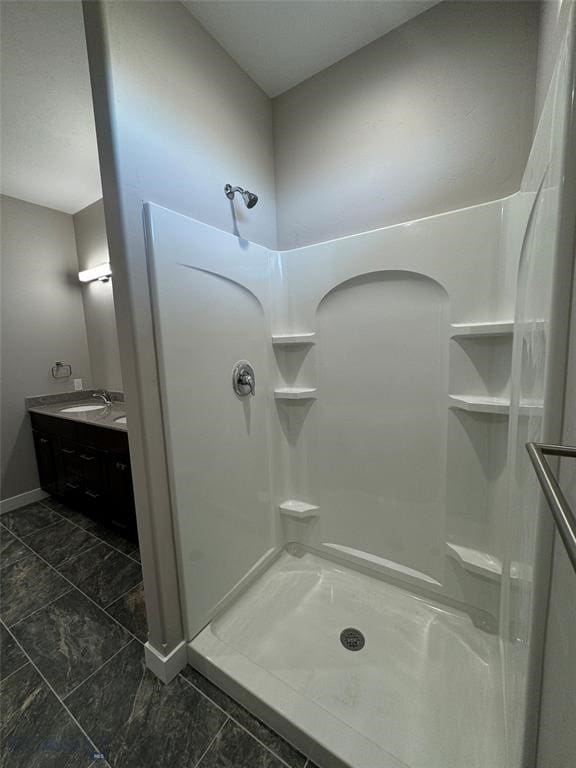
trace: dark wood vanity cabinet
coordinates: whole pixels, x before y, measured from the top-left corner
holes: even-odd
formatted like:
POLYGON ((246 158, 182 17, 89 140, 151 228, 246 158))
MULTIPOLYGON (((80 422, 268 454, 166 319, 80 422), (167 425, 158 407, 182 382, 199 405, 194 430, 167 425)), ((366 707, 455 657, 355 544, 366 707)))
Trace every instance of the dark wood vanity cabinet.
POLYGON ((97 519, 125 532, 135 534, 136 528, 134 501, 127 432, 86 424, 44 414, 30 413, 41 487, 67 504, 97 519))
POLYGON ((39 475, 41 487, 47 492, 55 495, 58 491, 58 475, 56 463, 57 449, 57 440, 52 434, 37 431, 33 431, 33 435, 39 475))

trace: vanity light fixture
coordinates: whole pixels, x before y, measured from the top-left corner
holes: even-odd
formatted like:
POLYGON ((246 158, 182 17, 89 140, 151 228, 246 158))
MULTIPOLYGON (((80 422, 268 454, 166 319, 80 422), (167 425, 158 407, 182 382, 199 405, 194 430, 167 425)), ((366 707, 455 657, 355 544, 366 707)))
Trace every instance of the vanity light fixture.
POLYGON ((105 263, 89 269, 81 271, 78 274, 79 281, 85 283, 91 282, 97 280, 103 282, 109 282, 112 273, 111 268, 109 263, 105 263))

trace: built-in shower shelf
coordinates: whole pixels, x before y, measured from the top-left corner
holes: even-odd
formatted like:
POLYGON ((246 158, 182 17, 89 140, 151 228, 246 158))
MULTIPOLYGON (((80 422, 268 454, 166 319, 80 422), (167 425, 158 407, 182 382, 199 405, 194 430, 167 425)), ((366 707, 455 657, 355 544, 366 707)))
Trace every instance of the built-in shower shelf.
MULTIPOLYGON (((510 410, 510 399, 502 397, 496 397, 465 395, 449 395, 449 407, 471 412, 490 414, 508 415, 510 410)), ((525 416, 535 414, 543 410, 543 403, 539 400, 526 400, 520 401, 519 414, 525 416)))
POLYGON ((475 549, 452 543, 447 543, 447 555, 460 564, 465 570, 493 580, 500 580, 502 575, 502 563, 498 558, 482 551, 475 549))
POLYGON ((280 334, 271 336, 273 345, 278 346, 301 345, 313 345, 315 342, 315 338, 316 334, 313 332, 308 333, 280 334))
POLYGON ((319 507, 302 501, 294 500, 288 500, 281 503, 278 508, 281 514, 290 517, 298 519, 307 519, 313 517, 317 517, 319 514, 319 507))
POLYGON ((458 323, 451 324, 451 337, 489 337, 505 335, 512 335, 514 327, 514 321, 494 321, 492 322, 458 323))
POLYGON ((308 400, 317 398, 317 388, 291 387, 286 387, 284 388, 278 388, 274 390, 274 398, 280 400, 308 400))
POLYGON ((510 406, 510 399, 502 397, 496 397, 465 395, 449 395, 449 407, 471 412, 493 414, 508 415, 510 406))
MULTIPOLYGON (((451 543, 446 543, 447 555, 458 563, 467 571, 496 581, 501 579, 503 571, 502 562, 496 557, 480 550, 451 543)), ((511 561, 509 577, 512 581, 522 581, 531 582, 533 578, 533 569, 531 564, 523 564, 517 561, 511 561)))

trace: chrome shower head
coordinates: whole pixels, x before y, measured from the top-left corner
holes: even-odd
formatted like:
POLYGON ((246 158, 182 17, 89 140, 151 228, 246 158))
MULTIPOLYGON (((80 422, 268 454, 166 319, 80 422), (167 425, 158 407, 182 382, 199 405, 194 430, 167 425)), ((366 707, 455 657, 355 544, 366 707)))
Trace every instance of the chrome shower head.
POLYGON ((255 194, 248 191, 242 192, 242 196, 247 207, 249 209, 253 208, 258 202, 258 198, 255 194))
POLYGON ((229 184, 226 184, 224 190, 226 195, 228 199, 233 200, 236 192, 240 193, 248 209, 253 208, 257 204, 258 200, 258 196, 251 192, 240 187, 233 187, 229 184))

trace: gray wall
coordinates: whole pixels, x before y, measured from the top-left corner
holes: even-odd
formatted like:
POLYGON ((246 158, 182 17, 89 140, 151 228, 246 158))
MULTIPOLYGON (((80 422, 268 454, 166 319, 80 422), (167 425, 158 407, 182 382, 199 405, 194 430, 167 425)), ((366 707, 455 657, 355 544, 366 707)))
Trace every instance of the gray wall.
POLYGON ((1 493, 2 500, 39 487, 30 426, 24 407, 24 396, 71 390, 73 382, 55 382, 49 372, 56 359, 72 364, 74 376, 83 378, 86 388, 92 384, 81 294, 77 276, 78 271, 72 216, 2 195, 0 199, 1 213, 1 236, 2 320, 1 353, 2 384, 1 401, 1 493))
MULTIPOLYGON (((95 386, 115 390, 122 390, 122 382, 119 351, 114 308, 113 279, 107 282, 96 281, 81 285, 92 375, 95 386)), ((109 261, 107 237, 105 225, 103 201, 99 200, 73 216, 79 269, 84 270, 109 261)))
POLYGON ((151 2, 142 3, 111 3, 107 9, 115 82, 119 99, 117 112, 123 180, 123 185, 132 185, 143 200, 150 200, 230 232, 238 230, 242 236, 266 246, 274 246, 276 242, 272 109, 270 100, 179 2, 151 2), (225 183, 242 186, 258 193, 260 200, 256 208, 248 212, 242 202, 233 206, 223 193, 225 183))
POLYGON ((518 190, 531 142, 538 35, 538 4, 529 2, 444 2, 274 100, 279 247, 291 248, 434 214, 506 196, 518 190))

